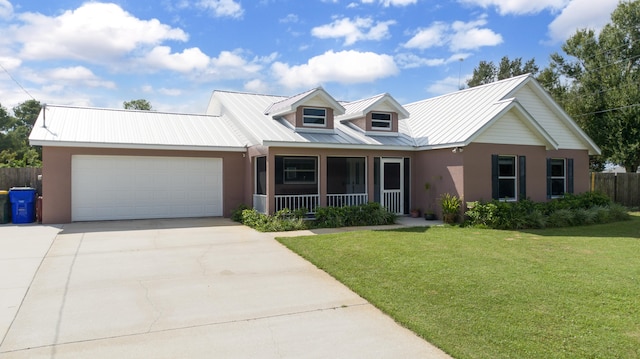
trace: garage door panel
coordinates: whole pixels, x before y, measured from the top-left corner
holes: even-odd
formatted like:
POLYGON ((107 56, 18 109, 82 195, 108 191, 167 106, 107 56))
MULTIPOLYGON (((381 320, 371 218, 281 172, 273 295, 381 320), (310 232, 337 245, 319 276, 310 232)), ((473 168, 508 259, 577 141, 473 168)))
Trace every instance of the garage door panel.
POLYGON ((222 158, 188 158, 166 157, 124 156, 94 156, 78 155, 72 157, 72 221, 93 220, 160 218, 215 216, 222 216, 222 158))

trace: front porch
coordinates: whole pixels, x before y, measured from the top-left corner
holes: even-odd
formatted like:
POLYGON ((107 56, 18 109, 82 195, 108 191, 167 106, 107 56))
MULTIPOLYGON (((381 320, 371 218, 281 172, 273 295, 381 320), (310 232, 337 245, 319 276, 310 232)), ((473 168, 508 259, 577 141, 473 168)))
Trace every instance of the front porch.
POLYGON ((408 174, 409 158, 401 158, 317 156, 273 156, 273 175, 268 176, 267 156, 255 157, 255 190, 253 196, 253 208, 262 213, 274 213, 286 208, 292 210, 306 209, 308 214, 313 215, 319 207, 337 207, 362 205, 372 201, 380 203, 390 211, 397 214, 408 214, 409 192, 408 174), (268 188, 273 188, 273 195, 269 196, 267 192, 268 188), (273 179, 273 187, 268 186, 268 179, 273 179))

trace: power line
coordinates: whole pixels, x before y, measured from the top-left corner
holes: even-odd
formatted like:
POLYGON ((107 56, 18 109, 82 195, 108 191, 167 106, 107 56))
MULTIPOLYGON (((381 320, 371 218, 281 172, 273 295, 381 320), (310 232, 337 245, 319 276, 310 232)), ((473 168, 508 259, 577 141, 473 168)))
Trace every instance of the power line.
POLYGON ((640 104, 633 104, 631 105, 623 106, 615 108, 598 111, 587 113, 585 113, 578 115, 572 117, 583 117, 585 116, 598 114, 610 112, 624 109, 633 107, 640 106, 640 104))
POLYGON ((4 66, 0 63, 0 68, 2 68, 7 75, 32 99, 35 101, 38 101, 18 82, 4 66))

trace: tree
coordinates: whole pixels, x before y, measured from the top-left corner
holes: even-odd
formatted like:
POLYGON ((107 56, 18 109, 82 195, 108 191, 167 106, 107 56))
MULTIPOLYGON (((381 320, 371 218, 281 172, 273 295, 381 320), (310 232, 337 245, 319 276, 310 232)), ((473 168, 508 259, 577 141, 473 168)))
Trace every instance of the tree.
POLYGON ((640 26, 640 0, 631 2, 620 2, 611 17, 611 22, 605 26, 598 36, 592 29, 583 29, 578 31, 563 44, 562 49, 568 57, 552 54, 548 78, 567 79, 563 86, 559 81, 551 88, 552 94, 561 93, 564 85, 565 94, 557 100, 585 131, 601 148, 604 159, 624 166, 627 172, 635 172, 640 164, 640 26))
POLYGON ((144 99, 136 99, 138 100, 124 101, 123 104, 124 109, 139 110, 150 111, 152 110, 152 106, 150 102, 148 100, 144 99))
POLYGON ((478 66, 473 72, 472 78, 467 81, 467 86, 473 87, 494 82, 498 80, 502 80, 527 73, 531 73, 535 76, 539 71, 538 67, 535 63, 535 59, 529 59, 523 66, 521 57, 511 61, 506 55, 501 60, 499 66, 497 66, 492 62, 481 61, 478 66))
POLYGON ((41 103, 35 100, 28 100, 13 108, 13 116, 9 115, 8 111, 0 105, 0 167, 18 167, 33 166, 37 167, 41 165, 41 147, 31 147, 28 141, 28 137, 39 114, 41 109, 41 103))

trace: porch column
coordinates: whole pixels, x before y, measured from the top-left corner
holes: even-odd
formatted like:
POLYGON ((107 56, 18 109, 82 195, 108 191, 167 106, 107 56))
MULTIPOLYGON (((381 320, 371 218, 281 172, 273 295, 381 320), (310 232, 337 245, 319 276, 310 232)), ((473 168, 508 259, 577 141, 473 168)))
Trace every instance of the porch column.
POLYGON ((319 155, 319 159, 318 170, 317 178, 319 183, 319 207, 326 207, 327 205, 327 163, 327 157, 324 155, 319 155))
POLYGON ((273 214, 275 207, 275 156, 271 153, 267 155, 267 161, 266 168, 267 166, 266 181, 267 188, 266 192, 267 198, 266 210, 267 214, 273 214))
POLYGON ((375 198, 374 174, 374 156, 366 156, 367 165, 366 163, 367 188, 368 202, 374 202, 375 198))

